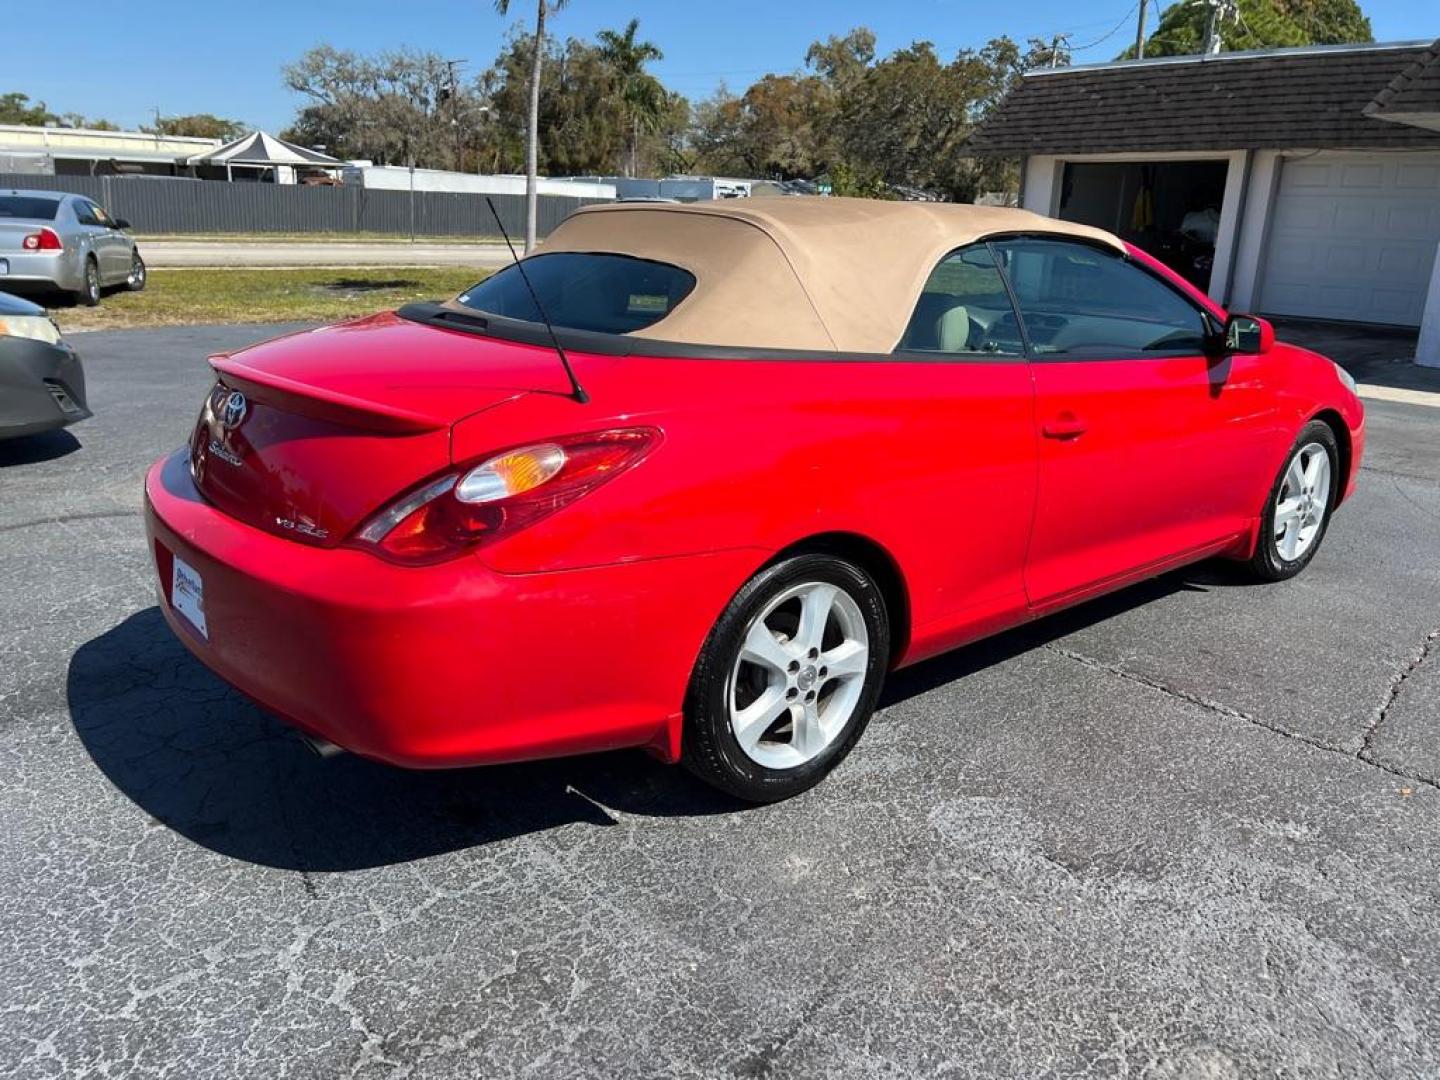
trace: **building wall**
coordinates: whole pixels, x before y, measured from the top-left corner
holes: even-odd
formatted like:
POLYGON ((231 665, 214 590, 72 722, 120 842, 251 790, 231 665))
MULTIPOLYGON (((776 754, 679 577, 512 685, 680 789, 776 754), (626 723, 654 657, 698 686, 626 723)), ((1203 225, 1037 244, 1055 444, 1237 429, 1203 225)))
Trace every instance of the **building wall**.
MULTIPOLYGON (((414 169, 413 189, 418 192, 457 193, 524 196, 527 178, 513 175, 480 175, 442 170, 414 169)), ((348 166, 342 171, 345 183, 376 191, 410 191, 412 185, 411 170, 402 166, 348 166)), ((613 200, 616 196, 616 186, 610 183, 542 178, 538 179, 538 193, 549 196, 613 200)))
MULTIPOLYGON (((0 186, 75 192, 95 199, 117 216, 130 220, 134 232, 155 234, 296 232, 317 234, 367 232, 423 236, 495 236, 495 226, 484 196, 462 193, 371 191, 357 187, 324 187, 137 177, 40 177, 0 173, 0 186)), ((544 236, 578 207, 601 200, 544 195, 539 198, 537 231, 544 236)), ((492 198, 505 227, 512 235, 523 233, 525 212, 524 195, 502 194, 492 198)))
POLYGON ((133 154, 151 157, 180 158, 206 152, 223 144, 217 139, 153 135, 142 132, 37 127, 24 125, 0 125, 0 150, 58 152, 57 156, 91 155, 103 158, 115 157, 123 160, 133 154))

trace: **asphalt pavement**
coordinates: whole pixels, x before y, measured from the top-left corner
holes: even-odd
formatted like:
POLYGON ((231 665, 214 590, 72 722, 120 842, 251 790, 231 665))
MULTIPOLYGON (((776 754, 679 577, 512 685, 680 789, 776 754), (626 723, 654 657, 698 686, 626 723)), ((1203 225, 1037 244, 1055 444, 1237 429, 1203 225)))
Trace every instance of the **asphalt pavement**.
POLYGON ((1440 409, 1370 401, 1370 449, 1358 496, 1339 512, 1316 562, 1289 584, 1250 586, 1215 563, 1180 572, 894 676, 882 710, 851 758, 818 790, 776 807, 742 808, 638 752, 455 773, 406 773, 346 757, 323 761, 189 658, 160 620, 138 512, 142 468, 183 440, 209 381, 205 355, 276 331, 236 326, 80 334, 96 416, 67 434, 0 447, 0 1076, 26 1077, 997 1077, 1419 1077, 1440 1075, 1440 409))

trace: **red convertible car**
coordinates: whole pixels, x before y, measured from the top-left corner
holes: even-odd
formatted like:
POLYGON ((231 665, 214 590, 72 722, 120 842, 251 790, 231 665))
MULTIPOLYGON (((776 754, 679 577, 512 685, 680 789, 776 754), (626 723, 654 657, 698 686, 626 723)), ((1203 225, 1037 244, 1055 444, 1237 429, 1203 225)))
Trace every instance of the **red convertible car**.
POLYGON ((636 204, 588 208, 570 217, 538 252, 453 299, 282 338, 212 360, 217 377, 187 446, 153 466, 146 480, 147 522, 167 620, 190 649, 224 679, 319 742, 406 767, 460 766, 640 746, 747 800, 777 800, 813 785, 850 752, 870 718, 887 672, 1112 589, 1209 556, 1232 558, 1266 581, 1296 575, 1317 552, 1332 512, 1353 490, 1364 443, 1363 412, 1349 377, 1326 358, 1278 342, 1263 319, 1227 313, 1146 255, 1101 231, 1004 208, 793 198, 688 205, 636 204))

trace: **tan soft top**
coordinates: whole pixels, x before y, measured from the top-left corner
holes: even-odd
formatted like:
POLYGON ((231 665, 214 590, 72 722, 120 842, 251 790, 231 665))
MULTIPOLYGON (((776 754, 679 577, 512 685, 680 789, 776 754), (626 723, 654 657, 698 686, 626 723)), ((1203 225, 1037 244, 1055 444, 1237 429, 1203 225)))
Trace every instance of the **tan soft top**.
POLYGON ((619 253, 679 265, 696 276, 695 290, 666 317, 631 336, 696 344, 888 354, 900 340, 930 273, 947 253, 987 236, 1017 232, 1078 236, 1123 250, 1122 242, 1107 232, 1014 209, 956 204, 890 202, 850 198, 768 197, 685 204, 620 204, 585 207, 561 223, 535 255, 566 251, 619 253))

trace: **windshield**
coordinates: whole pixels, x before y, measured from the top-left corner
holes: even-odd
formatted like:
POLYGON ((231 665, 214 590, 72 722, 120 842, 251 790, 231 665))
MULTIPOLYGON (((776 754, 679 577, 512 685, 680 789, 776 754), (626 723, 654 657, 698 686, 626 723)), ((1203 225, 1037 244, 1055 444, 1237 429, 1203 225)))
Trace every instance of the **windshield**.
POLYGON ((34 196, 0 195, 0 218, 7 218, 37 220, 54 220, 59 206, 59 200, 34 196))
MULTIPOLYGON (((556 252, 527 258, 524 267, 550 321, 557 326, 593 332, 623 334, 646 328, 668 315, 695 287, 694 275, 673 265, 616 254, 556 252)), ((520 273, 513 264, 458 296, 458 301, 465 306, 494 315, 533 322, 543 321, 520 273)))

